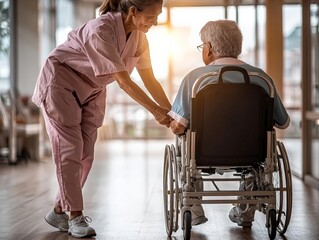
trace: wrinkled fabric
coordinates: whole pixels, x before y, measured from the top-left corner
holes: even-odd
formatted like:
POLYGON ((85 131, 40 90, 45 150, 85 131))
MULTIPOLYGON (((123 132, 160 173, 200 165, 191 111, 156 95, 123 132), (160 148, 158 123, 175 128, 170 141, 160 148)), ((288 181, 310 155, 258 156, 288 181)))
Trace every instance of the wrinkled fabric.
POLYGON ((123 71, 127 71, 130 75, 134 68, 141 69, 151 68, 151 66, 148 42, 145 34, 140 31, 133 31, 127 41, 124 26, 122 20, 121 13, 108 13, 98 18, 92 20, 78 28, 70 32, 66 41, 51 52, 40 72, 33 95, 32 100, 39 107, 45 98, 48 87, 53 83, 60 85, 72 91, 75 91, 82 105, 90 96, 103 88, 108 84, 114 81, 110 74, 123 71))
POLYGON ((56 174, 59 185, 59 191, 56 198, 56 204, 60 205, 63 211, 83 211, 83 203, 82 188, 87 178, 93 163, 94 147, 97 136, 97 130, 102 124, 105 110, 106 94, 106 86, 115 80, 111 77, 113 73, 126 71, 130 74, 134 68, 141 69, 151 68, 149 49, 146 35, 140 31, 133 31, 127 39, 121 13, 109 13, 92 20, 69 33, 66 41, 51 52, 43 66, 37 80, 32 100, 42 110, 52 149, 52 155, 56 165, 56 174))
POLYGON ((62 207, 63 211, 78 211, 83 210, 83 204, 82 189, 92 166, 94 153, 94 147, 97 137, 97 128, 101 126, 104 118, 105 100, 106 96, 104 91, 100 92, 95 98, 84 106, 80 107, 71 93, 59 87, 49 87, 47 99, 42 103, 41 107, 45 122, 46 127, 51 144, 53 158, 56 165, 56 174, 59 185, 59 191, 55 202, 62 207))

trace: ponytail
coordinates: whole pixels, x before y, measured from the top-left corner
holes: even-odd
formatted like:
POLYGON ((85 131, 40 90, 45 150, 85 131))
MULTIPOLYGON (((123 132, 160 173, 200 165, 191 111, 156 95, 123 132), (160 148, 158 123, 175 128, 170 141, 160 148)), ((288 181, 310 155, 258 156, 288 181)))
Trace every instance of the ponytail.
POLYGON ((104 14, 108 12, 114 12, 118 11, 119 5, 121 1, 122 0, 104 0, 102 4, 99 9, 99 11, 100 15, 104 14))
POLYGON ((104 0, 102 4, 99 9, 100 16, 108 12, 122 12, 127 13, 130 7, 134 6, 135 7, 140 11, 142 11, 147 7, 151 6, 158 3, 163 3, 163 0, 104 0))

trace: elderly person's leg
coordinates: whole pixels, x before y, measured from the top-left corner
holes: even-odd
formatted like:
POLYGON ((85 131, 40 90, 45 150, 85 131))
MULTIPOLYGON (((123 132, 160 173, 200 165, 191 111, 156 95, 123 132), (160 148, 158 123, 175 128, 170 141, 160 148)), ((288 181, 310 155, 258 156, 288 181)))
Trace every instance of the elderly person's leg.
MULTIPOLYGON (((231 221, 238 224, 239 226, 248 227, 252 226, 252 221, 254 221, 254 216, 256 208, 256 205, 252 204, 238 204, 238 205, 232 208, 229 213, 229 217, 231 221)), ((241 181, 240 185, 239 190, 253 191, 254 187, 254 177, 250 176, 249 176, 244 180, 246 181, 241 181)))
MULTIPOLYGON (((208 219, 205 216, 205 214, 202 205, 193 205, 191 208, 192 221, 192 225, 197 225, 205 223, 208 219)), ((203 191, 204 188, 202 178, 200 175, 202 173, 198 172, 196 178, 199 179, 195 181, 195 191, 199 192, 203 191)))

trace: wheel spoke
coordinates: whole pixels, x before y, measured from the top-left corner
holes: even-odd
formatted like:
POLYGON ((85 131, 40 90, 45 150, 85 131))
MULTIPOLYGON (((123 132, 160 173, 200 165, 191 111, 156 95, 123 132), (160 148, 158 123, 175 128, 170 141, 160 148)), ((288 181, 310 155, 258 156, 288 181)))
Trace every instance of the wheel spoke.
POLYGON ((178 227, 178 215, 179 211, 178 206, 178 201, 179 189, 177 176, 178 176, 177 166, 175 154, 175 150, 173 146, 171 147, 167 145, 165 149, 164 163, 163 182, 164 207, 165 215, 165 219, 167 235, 170 237, 173 231, 177 231, 178 227))
POLYGON ((276 194, 276 212, 277 230, 281 235, 285 233, 288 227, 290 221, 292 204, 292 191, 291 174, 288 159, 287 152, 286 154, 284 146, 281 142, 277 141, 277 147, 276 145, 277 152, 278 172, 274 173, 274 183, 276 194))

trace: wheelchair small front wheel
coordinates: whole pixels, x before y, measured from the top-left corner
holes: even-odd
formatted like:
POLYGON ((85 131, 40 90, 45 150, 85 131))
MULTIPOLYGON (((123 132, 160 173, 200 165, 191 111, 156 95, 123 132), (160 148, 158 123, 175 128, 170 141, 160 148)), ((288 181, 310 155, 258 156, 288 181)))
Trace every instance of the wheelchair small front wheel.
POLYGON ((184 239, 185 240, 190 240, 191 236, 191 213, 190 211, 186 211, 185 210, 183 219, 184 225, 183 233, 184 239))
POLYGON ((276 210, 272 209, 271 209, 268 214, 268 221, 269 225, 267 226, 268 228, 268 235, 270 239, 275 239, 276 235, 277 226, 276 215, 276 210))

